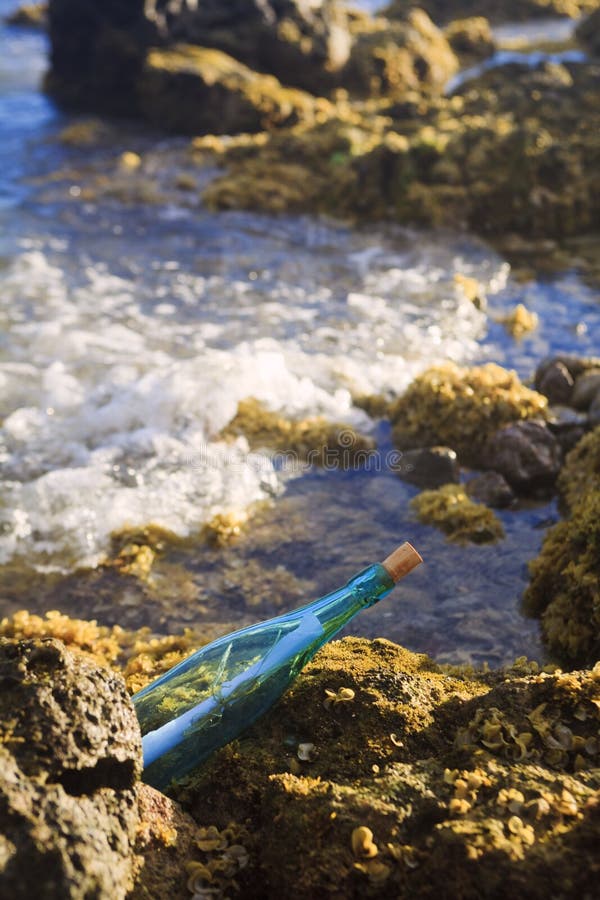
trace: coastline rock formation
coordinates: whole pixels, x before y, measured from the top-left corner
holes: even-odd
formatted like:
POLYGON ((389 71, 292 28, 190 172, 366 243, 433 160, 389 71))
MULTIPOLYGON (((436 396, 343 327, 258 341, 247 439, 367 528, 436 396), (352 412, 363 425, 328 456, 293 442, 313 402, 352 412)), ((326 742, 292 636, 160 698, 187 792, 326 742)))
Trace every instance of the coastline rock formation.
POLYGON ((16 900, 97 897, 123 900, 133 879, 133 851, 138 815, 135 787, 142 766, 139 727, 122 679, 116 672, 100 668, 71 653, 56 639, 18 641, 0 640, 0 760, 0 895, 16 900))

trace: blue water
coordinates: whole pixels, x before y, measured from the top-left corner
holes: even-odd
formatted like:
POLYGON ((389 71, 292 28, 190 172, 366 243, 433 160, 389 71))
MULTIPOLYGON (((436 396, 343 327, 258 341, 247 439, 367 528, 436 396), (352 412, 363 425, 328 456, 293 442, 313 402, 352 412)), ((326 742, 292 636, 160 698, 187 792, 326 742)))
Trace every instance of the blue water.
MULTIPOLYGON (((58 571, 102 559, 111 530, 156 520, 183 535, 194 535, 217 510, 243 510, 256 500, 271 499, 272 509, 228 552, 200 547, 186 565, 204 609, 180 598, 176 581, 165 585, 162 602, 95 608, 93 597, 67 611, 105 621, 175 630, 193 621, 221 619, 219 608, 246 622, 322 594, 405 538, 414 540, 428 561, 402 588, 402 602, 376 607, 356 622, 355 633, 383 635, 452 662, 505 662, 522 653, 540 656, 536 624, 522 620, 517 607, 526 579, 526 562, 539 550, 545 522, 557 514, 552 504, 519 513, 501 513, 508 537, 494 548, 452 548, 438 532, 415 523, 408 504, 415 491, 384 467, 362 472, 314 471, 286 482, 263 456, 260 468, 241 446, 224 451, 217 438, 242 399, 251 394, 287 416, 323 415, 373 433, 384 453, 390 449, 389 429, 375 424, 352 406, 350 392, 400 391, 424 367, 447 358, 466 363, 495 360, 529 377, 540 358, 552 352, 598 353, 600 295, 574 269, 516 280, 502 257, 474 236, 385 226, 353 229, 343 224, 303 217, 207 212, 199 201, 201 185, 212 173, 197 171, 199 191, 183 194, 172 187, 187 152, 185 140, 157 137, 129 123, 103 123, 105 137, 91 148, 66 146, 57 136, 72 121, 40 91, 48 47, 44 34, 0 27, 0 460, 0 564, 26 559, 40 571, 58 571), (140 152, 146 181, 163 189, 166 199, 144 203, 117 166, 121 151, 140 152), (539 314, 541 327, 518 343, 493 318, 520 302, 539 314), (454 273, 477 277, 489 294, 490 317, 479 313, 455 293, 454 273), (258 607, 246 599, 282 566, 297 588, 286 582, 258 607), (102 193, 108 177, 122 192, 102 193)), ((15 6, 14 0, 0 0, 0 17, 15 6)))

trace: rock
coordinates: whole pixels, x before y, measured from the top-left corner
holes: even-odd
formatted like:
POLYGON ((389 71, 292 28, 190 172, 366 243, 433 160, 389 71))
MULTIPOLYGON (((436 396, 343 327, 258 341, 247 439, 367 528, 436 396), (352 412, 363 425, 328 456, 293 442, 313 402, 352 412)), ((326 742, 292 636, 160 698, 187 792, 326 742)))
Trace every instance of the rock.
POLYGON ((548 370, 557 364, 564 366, 573 380, 574 380, 591 369, 600 369, 600 357, 583 357, 567 354, 561 354, 556 356, 548 357, 541 361, 537 367, 534 380, 534 383, 537 390, 541 390, 541 384, 548 370))
POLYGON ((48 4, 44 2, 40 3, 23 4, 7 16, 5 20, 8 25, 39 30, 45 30, 48 25, 48 4))
MULTIPOLYGON (((437 22, 446 23, 456 18, 479 16, 485 16, 495 24, 509 22, 526 21, 537 18, 546 18, 552 16, 568 16, 576 18, 597 8, 597 0, 511 0, 507 2, 503 0, 454 0, 450 3, 446 0, 422 0, 420 6, 437 22)), ((402 17, 412 5, 412 0, 391 0, 390 4, 385 10, 385 15, 402 17)))
POLYGON ((324 647, 276 707, 239 741, 221 750, 176 793, 202 824, 214 823, 221 830, 231 820, 247 822, 249 867, 239 874, 241 896, 248 900, 270 900, 291 894, 300 900, 329 896, 358 900, 368 896, 398 900, 442 897, 499 898, 510 895, 536 900, 551 892, 558 897, 595 896, 600 864, 594 849, 600 839, 600 810, 596 704, 600 697, 600 683, 595 672, 546 673, 522 660, 513 668, 489 674, 467 670, 446 675, 427 657, 410 653, 388 641, 347 638, 324 647), (325 692, 342 686, 355 691, 354 701, 324 709, 325 692), (309 739, 316 746, 311 760, 302 763, 296 757, 297 744, 309 739), (593 755, 575 749, 585 745, 593 755))
MULTIPOLYGON (((598 573, 600 569, 600 473, 596 472, 593 479, 582 478, 583 472, 578 472, 578 480, 568 485, 569 492, 570 516, 553 527, 547 533, 539 556, 530 563, 531 580, 524 596, 524 608, 529 614, 541 617, 542 633, 549 650, 558 658, 568 664, 593 665, 600 657, 600 606, 598 602, 598 573)), ((589 458, 598 458, 598 428, 579 445, 580 447, 595 434, 594 445, 587 448, 589 458)), ((581 456, 576 447, 569 456, 571 468, 581 456)))
POLYGON ((588 426, 588 416, 579 412, 567 406, 556 405, 549 408, 548 413, 548 428, 554 434, 564 453, 570 451, 584 435, 588 426))
POLYGON ((3 835, 0 878, 0 895, 18 900, 95 897, 104 900, 123 900, 130 886, 133 868, 133 850, 138 816, 135 786, 142 765, 139 726, 121 676, 75 656, 55 639, 20 641, 0 640, 0 759, 0 835, 3 835))
POLYGON ((502 524, 492 511, 485 506, 470 499, 463 485, 447 484, 436 490, 423 491, 411 500, 411 506, 416 512, 420 522, 440 528, 447 535, 449 540, 463 544, 469 542, 480 544, 493 542, 504 537, 504 532, 502 524))
POLYGON ((562 459, 560 447, 557 440, 544 423, 529 421, 514 423, 498 430, 489 439, 483 454, 483 460, 486 467, 502 474, 511 486, 517 490, 527 492, 553 485, 559 473, 562 459))
POLYGON ((459 483, 460 469, 455 451, 447 447, 435 446, 426 448, 405 451, 402 456, 400 465, 396 473, 405 481, 426 488, 436 488, 449 483, 459 483))
POLYGON ((500 473, 491 471, 480 474, 469 480, 465 486, 468 495, 484 504, 493 508, 507 508, 515 499, 515 494, 506 480, 500 473))
POLYGON ((353 95, 360 97, 387 97, 401 99, 414 89, 431 89, 441 92, 445 84, 458 68, 458 61, 443 33, 439 30, 422 10, 414 8, 403 22, 390 22, 385 19, 365 19, 364 30, 355 27, 354 39, 348 62, 340 74, 340 84, 353 95))
POLYGON ((600 56, 600 9, 598 9, 582 21, 578 26, 576 31, 576 35, 578 39, 591 54, 597 57, 600 56))
POLYGON ((477 466, 487 441, 501 425, 545 414, 546 398, 522 385, 516 374, 494 364, 468 368, 449 364, 432 367, 416 378, 392 408, 390 415, 393 428, 393 438, 397 448, 404 449, 441 444, 455 448, 461 462, 477 466))
POLYGON ((566 366, 561 361, 554 361, 544 368, 543 373, 536 386, 539 391, 546 396, 551 404, 568 404, 572 391, 574 380, 566 366))
POLYGON ((199 0, 193 3, 183 3, 179 0, 150 0, 146 5, 146 15, 156 28, 163 43, 170 44, 181 42, 219 49, 257 71, 275 75, 284 84, 323 94, 337 84, 337 74, 349 57, 351 41, 345 7, 336 0, 312 0, 308 3, 301 0, 218 0, 199 0))
POLYGON ((137 111, 136 82, 142 67, 150 32, 144 13, 145 0, 132 0, 126 3, 110 0, 50 0, 48 9, 51 50, 50 56, 51 68, 46 80, 46 87, 60 102, 74 107, 116 113, 132 113, 137 111))
POLYGON ((219 50, 187 45, 180 45, 169 49, 153 49, 147 56, 138 84, 140 110, 147 120, 160 128, 192 134, 205 133, 226 134, 261 131, 276 126, 296 123, 299 119, 314 120, 318 107, 314 97, 299 90, 283 87, 273 76, 258 74, 219 50))
POLYGON ((588 419, 591 426, 595 427, 600 424, 600 389, 592 401, 588 411, 588 419))
POLYGON ((178 804, 150 786, 140 782, 137 789, 139 820, 134 851, 137 857, 134 887, 126 900, 188 900, 190 893, 187 887, 188 874, 184 863, 193 858, 197 850, 196 842, 200 836, 198 827, 192 818, 180 808, 178 804))
POLYGON ((456 19, 447 26, 444 33, 452 49, 462 60, 468 64, 487 58, 495 52, 496 47, 489 21, 484 16, 475 16, 465 19, 456 19))
POLYGON ((583 437, 576 446, 567 456, 559 477, 558 485, 559 491, 568 509, 572 509, 578 504, 585 499, 587 494, 600 493, 600 427, 596 427, 593 431, 583 437))
POLYGON ((600 391, 600 369, 592 369, 577 377, 576 380, 570 400, 570 404, 576 409, 586 411, 596 396, 600 391))

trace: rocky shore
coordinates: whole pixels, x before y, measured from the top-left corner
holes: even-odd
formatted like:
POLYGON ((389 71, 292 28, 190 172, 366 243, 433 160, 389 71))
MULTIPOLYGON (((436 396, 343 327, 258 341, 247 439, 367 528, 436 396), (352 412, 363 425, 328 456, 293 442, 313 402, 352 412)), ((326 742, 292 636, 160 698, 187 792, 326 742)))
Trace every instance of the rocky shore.
MULTIPOLYGON (((196 604, 198 592, 178 561, 162 562, 168 550, 185 554, 185 541, 152 526, 119 532, 103 566, 53 582, 48 594, 63 611, 40 617, 21 610, 0 622, 0 757, 0 896, 129 900, 296 897, 473 897, 594 897, 600 869, 596 851, 600 830, 600 358, 560 355, 541 360, 529 385, 501 365, 437 365, 425 371, 397 396, 355 396, 352 403, 386 425, 401 462, 397 475, 420 488, 412 502, 415 517, 457 544, 498 542, 506 533, 500 516, 517 515, 527 505, 558 496, 562 518, 547 531, 540 554, 531 564, 523 611, 539 619, 551 663, 544 667, 524 659, 496 671, 443 666, 382 639, 346 638, 323 649, 273 711, 165 796, 142 784, 140 731, 129 696, 215 635, 198 629, 167 635, 133 627, 139 608, 150 595, 161 605, 161 621, 167 629, 174 595, 196 604), (126 585, 121 628, 74 617, 84 595, 95 594, 94 609, 109 609, 117 582, 126 585)), ((387 220, 402 224, 471 229, 519 255, 559 254, 561 241, 593 237, 600 229, 600 12, 597 0, 532 0, 517 4, 458 2, 424 2, 419 9, 396 0, 376 18, 332 0, 306 4, 292 0, 180 3, 173 0, 111 4, 97 0, 50 0, 47 14, 52 53, 46 89, 69 109, 128 117, 185 136, 175 191, 214 208, 326 214, 348 222, 387 220), (497 50, 493 24, 550 15, 583 16, 573 40, 581 59, 491 66, 467 80, 451 82, 465 67, 493 58, 497 50)), ((224 442, 246 439, 248 447, 290 452, 316 467, 333 458, 343 467, 376 450, 375 440, 347 423, 279 415, 249 396, 218 435, 224 442)), ((153 162, 131 151, 120 155, 113 173, 85 174, 78 203, 114 196, 124 203, 166 203, 169 196, 153 162)), ((192 539, 217 548, 235 540, 252 519, 218 514, 192 539)), ((103 140, 103 125, 79 122, 62 132, 65 145, 93 147, 103 140)), ((301 580, 277 569, 267 589, 290 602, 305 595, 301 580)), ((536 327, 535 316, 521 306, 504 323, 517 337, 536 327)), ((477 284, 463 276, 456 286, 480 310, 486 301, 477 284)), ((232 566, 247 608, 263 609, 232 566)), ((25 9, 14 25, 44 24, 40 12, 25 9)), ((11 609, 22 592, 21 575, 12 577, 11 609)), ((214 632, 241 624, 232 611, 214 632)))

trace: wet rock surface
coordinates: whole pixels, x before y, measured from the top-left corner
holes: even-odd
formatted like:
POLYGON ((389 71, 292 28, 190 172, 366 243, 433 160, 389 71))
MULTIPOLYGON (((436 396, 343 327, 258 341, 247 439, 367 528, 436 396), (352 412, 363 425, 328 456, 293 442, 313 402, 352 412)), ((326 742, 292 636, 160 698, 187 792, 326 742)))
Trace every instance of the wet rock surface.
POLYGON ((135 784, 141 770, 141 751, 139 727, 122 678, 115 672, 99 668, 68 652, 60 642, 52 639, 19 641, 0 640, 0 723, 2 764, 0 770, 0 833, 3 845, 0 895, 13 898, 124 898, 132 882, 133 846, 138 818, 135 784))
POLYGON ((466 489, 469 496, 492 508, 507 508, 515 499, 515 494, 505 478, 499 472, 489 471, 476 476, 468 481, 466 485, 466 489))
POLYGON ((500 473, 513 488, 523 491, 534 491, 538 488, 551 487, 559 474, 562 458, 560 445, 545 423, 527 421, 514 423, 503 428, 490 437, 484 452, 484 462, 486 466, 500 473))
POLYGON ((402 455, 401 465, 398 471, 399 476, 404 480, 421 487, 436 488, 446 484, 459 481, 460 472, 456 452, 448 447, 435 446, 426 448, 404 451, 402 455))

